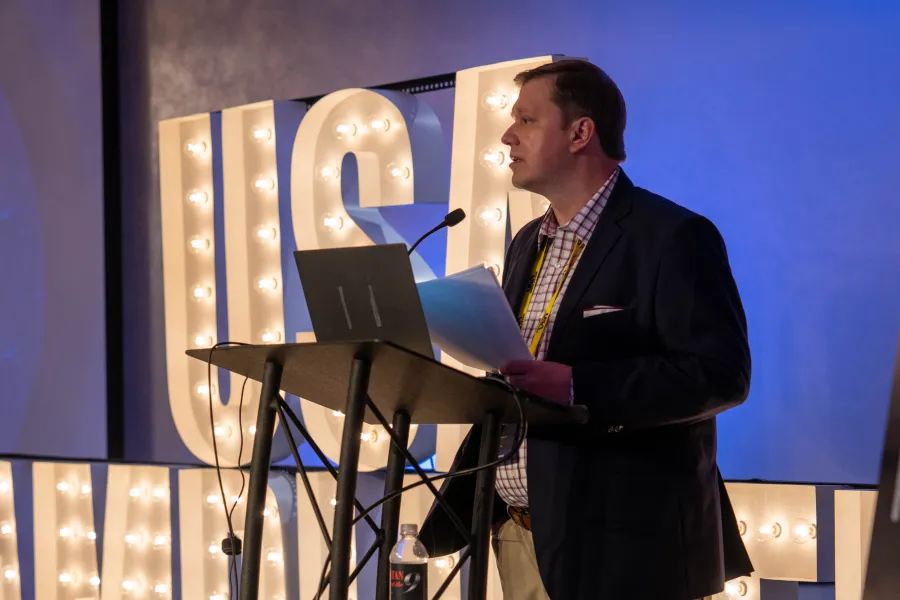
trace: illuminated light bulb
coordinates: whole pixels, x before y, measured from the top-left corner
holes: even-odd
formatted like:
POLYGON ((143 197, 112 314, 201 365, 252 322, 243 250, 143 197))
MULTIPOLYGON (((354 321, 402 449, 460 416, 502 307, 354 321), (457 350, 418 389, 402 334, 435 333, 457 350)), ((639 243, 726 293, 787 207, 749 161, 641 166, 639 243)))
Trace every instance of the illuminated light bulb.
POLYGON ((761 526, 757 531, 756 539, 761 542, 780 537, 782 530, 782 526, 777 522, 772 523, 768 523, 761 526))
POLYGON ((64 527, 59 529, 59 536, 62 538, 68 538, 72 537, 74 533, 72 528, 68 527, 64 527))
POLYGON ((205 141, 199 140, 192 140, 187 143, 185 148, 188 153, 196 157, 205 154, 207 150, 207 145, 205 141))
POLYGON ((218 502, 220 498, 220 495, 214 493, 210 493, 206 498, 206 502, 209 504, 214 504, 218 502))
POLYGON ((257 289, 261 291, 267 291, 269 292, 277 290, 279 286, 279 280, 275 277, 261 277, 257 279, 257 289))
POLYGON ((143 496, 144 492, 142 488, 138 487, 134 487, 129 490, 129 496, 132 498, 139 498, 143 496))
POLYGON ((195 389, 195 393, 202 399, 208 399, 210 395, 215 396, 217 392, 217 389, 215 385, 210 386, 205 383, 201 384, 198 384, 195 389))
POLYGON ((499 278, 501 270, 499 265, 495 263, 485 263, 485 267, 492 272, 495 277, 499 278))
POLYGON ((496 207, 483 206, 478 209, 476 214, 476 218, 479 223, 484 226, 495 225, 501 222, 503 218, 503 209, 496 207))
POLYGON ((122 587, 126 592, 130 592, 137 591, 140 586, 139 581, 131 579, 127 579, 122 582, 122 587))
POLYGON ((213 346, 214 340, 213 336, 209 335, 202 334, 198 334, 194 339, 195 348, 208 348, 213 346))
POLYGON ((251 435, 255 435, 257 430, 257 427, 254 425, 250 425, 248 428, 248 433, 251 435))
POLYGON ((329 502, 332 507, 336 507, 337 503, 337 499, 335 497, 331 497, 333 498, 330 498, 329 502))
POLYGON ((97 537, 97 533, 93 530, 89 530, 85 535, 86 535, 87 539, 91 541, 95 541, 97 537))
POLYGON ((195 237, 190 240, 190 247, 192 251, 197 252, 203 252, 209 250, 211 244, 209 239, 199 237, 195 237))
POLYGON ((263 510, 264 517, 278 517, 278 510, 277 505, 273 505, 263 510))
POLYGON ((157 583, 153 589, 156 594, 167 594, 169 591, 169 585, 165 583, 157 583))
POLYGON ((62 481, 57 484, 56 489, 61 492, 68 492, 70 489, 70 485, 67 481, 62 481))
POLYGON ((480 161, 483 166, 487 168, 498 168, 504 165, 507 156, 502 151, 495 149, 485 149, 480 154, 480 161))
POLYGON ((339 123, 335 126, 334 131, 335 135, 338 139, 342 139, 346 137, 352 137, 356 135, 357 129, 356 125, 351 123, 339 123))
POLYGON ((728 596, 732 597, 737 596, 746 596, 748 589, 747 584, 743 581, 738 581, 736 582, 727 582, 725 585, 725 592, 728 596))
POLYGON ((346 415, 340 411, 333 411, 333 416, 340 418, 344 417, 346 415))
POLYGON ((194 204, 199 205, 205 204, 208 200, 208 195, 205 191, 199 190, 192 190, 188 195, 189 201, 194 204))
POLYGON ((803 544, 817 538, 817 526, 804 519, 798 519, 793 522, 791 529, 791 538, 796 543, 803 544))
POLYGON ((168 491, 166 487, 163 486, 153 487, 152 494, 153 498, 160 500, 164 499, 168 497, 168 491))
POLYGON ((4 578, 9 581, 16 579, 17 575, 17 571, 11 567, 7 567, 9 568, 4 569, 4 578))
POLYGON ((549 201, 549 200, 544 199, 540 201, 540 211, 546 213, 547 211, 551 205, 549 201))
POLYGON ((361 433, 361 440, 366 442, 375 443, 378 439, 378 435, 376 431, 365 432, 361 433))
POLYGON ((214 436, 222 438, 228 438, 232 435, 232 430, 230 426, 226 425, 214 425, 214 436))
POLYGON ((743 520, 739 520, 738 523, 738 527, 739 533, 742 537, 747 534, 748 528, 747 523, 743 520))
POLYGON ((327 214, 323 215, 322 226, 325 231, 337 231, 343 228, 343 217, 327 214))
POLYGON ((1 481, 0 482, 0 493, 4 493, 2 494, 8 493, 11 489, 11 484, 9 480, 3 480, 1 481))
POLYGON ((74 578, 73 574, 69 572, 60 572, 58 579, 60 583, 67 584, 73 582, 74 578))
POLYGON ((254 185, 255 188, 260 191, 269 191, 274 190, 275 186, 275 180, 270 177, 260 177, 255 180, 254 185))
POLYGON ((144 534, 133 532, 125 535, 125 542, 129 545, 138 545, 142 544, 145 540, 144 534))
POLYGON ((220 553, 220 549, 218 545, 214 543, 211 543, 208 547, 208 552, 212 555, 217 555, 220 553))
POLYGON ((321 178, 325 181, 332 181, 337 180, 340 176, 340 168, 334 165, 325 165, 320 169, 319 173, 321 178))
POLYGON ((452 569, 455 565, 455 559, 451 556, 441 558, 435 561, 436 566, 440 569, 452 569))
POLYGON ((80 489, 81 494, 86 496, 90 494, 92 490, 91 486, 88 484, 83 484, 80 489))
POLYGON ((275 550, 269 550, 267 553, 267 561, 278 564, 283 562, 282 552, 275 550))
POLYGON ((255 140, 260 141, 266 141, 272 139, 272 131, 268 128, 258 127, 254 128, 252 133, 255 140))
POLYGON ((385 132, 389 130, 391 125, 390 120, 374 118, 370 120, 369 126, 371 130, 381 132, 385 132))
POLYGON ((261 340, 265 343, 277 343, 281 341, 282 337, 280 332, 269 330, 265 330, 261 335, 261 340))
POLYGON ((411 176, 411 171, 409 167, 392 163, 387 166, 386 173, 389 180, 396 180, 407 179, 411 176))
POLYGON ((237 504, 241 504, 244 502, 244 498, 236 495, 232 495, 231 500, 233 503, 237 504))
POLYGON ((222 594, 216 593, 213 594, 209 596, 209 600, 226 600, 226 596, 222 594))
POLYGON ((273 227, 264 226, 257 229, 256 235, 258 240, 263 241, 275 241, 278 235, 278 230, 273 227))
POLYGON ((7 522, 3 522, 5 523, 0 524, 0 535, 9 536, 13 534, 14 528, 12 524, 7 522))
POLYGON ((153 542, 153 547, 158 549, 166 547, 169 543, 169 539, 168 535, 163 534, 159 534, 154 537, 153 542))
POLYGON ((482 100, 483 107, 491 111, 494 111, 503 109, 508 105, 509 101, 508 97, 504 94, 496 92, 492 92, 485 95, 482 100))
POLYGON ((101 580, 99 576, 95 575, 89 578, 89 584, 93 587, 99 587, 101 580))
POLYGON ((194 298, 198 300, 206 300, 212 298, 212 288, 208 286, 197 285, 193 289, 192 293, 194 298))

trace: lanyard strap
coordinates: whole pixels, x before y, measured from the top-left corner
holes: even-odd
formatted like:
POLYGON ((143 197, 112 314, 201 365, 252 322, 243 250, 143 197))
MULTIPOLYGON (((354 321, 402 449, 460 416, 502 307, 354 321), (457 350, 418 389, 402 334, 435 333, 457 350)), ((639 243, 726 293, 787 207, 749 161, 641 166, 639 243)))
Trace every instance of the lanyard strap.
MULTIPOLYGON (((536 356, 539 345, 559 294, 573 266, 584 248, 584 244, 580 239, 576 239, 574 247, 554 291, 545 308, 529 345, 532 356, 536 356)), ((542 247, 526 286, 526 295, 520 308, 518 318, 519 329, 524 329, 524 322, 536 288, 538 278, 547 254, 549 244, 545 243, 542 247)))

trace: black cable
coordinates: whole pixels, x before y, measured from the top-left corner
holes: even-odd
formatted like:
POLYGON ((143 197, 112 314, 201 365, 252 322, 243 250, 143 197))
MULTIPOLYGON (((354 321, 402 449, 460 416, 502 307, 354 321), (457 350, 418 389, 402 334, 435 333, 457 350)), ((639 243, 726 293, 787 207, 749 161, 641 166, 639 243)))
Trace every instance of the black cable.
MULTIPOLYGON (((385 496, 361 512, 351 523, 354 527, 371 512, 384 503, 401 495, 405 492, 427 483, 476 473, 482 470, 496 467, 516 457, 527 435, 528 424, 524 414, 523 403, 518 390, 507 381, 499 377, 487 377, 486 381, 494 382, 505 387, 511 392, 516 403, 519 416, 519 421, 516 438, 510 450, 499 458, 487 464, 451 473, 446 473, 421 480, 385 496)), ((315 600, 319 600, 320 595, 328 585, 326 581, 327 568, 330 557, 330 553, 323 568, 315 600)))
POLYGON ((496 379, 490 379, 502 384, 511 391, 516 402, 519 415, 519 425, 516 438, 512 447, 508 452, 496 460, 481 466, 466 469, 452 473, 446 473, 425 479, 400 489, 383 497, 375 503, 364 510, 353 522, 354 526, 374 509, 386 502, 401 495, 405 492, 427 483, 461 476, 474 474, 482 470, 498 466, 514 458, 519 451, 527 435, 528 424, 524 417, 524 408, 518 390, 504 380, 496 379))
MULTIPOLYGON (((208 379, 207 388, 210 423, 213 445, 216 472, 228 529, 229 540, 233 550, 237 537, 234 532, 232 516, 237 504, 237 499, 232 505, 230 511, 225 493, 218 453, 218 447, 215 432, 214 405, 213 407, 211 375, 213 351, 218 347, 231 345, 244 346, 249 344, 238 342, 225 341, 214 344, 209 350, 209 358, 207 363, 208 379)), ((245 484, 245 476, 240 464, 243 447, 243 431, 241 422, 242 418, 241 412, 243 401, 244 389, 249 378, 245 378, 241 391, 239 407, 240 449, 239 447, 238 465, 241 475, 242 483, 238 499, 243 492, 245 484)), ((236 556, 229 554, 232 558, 229 568, 229 579, 235 578, 235 594, 230 597, 237 597, 239 590, 236 556)))

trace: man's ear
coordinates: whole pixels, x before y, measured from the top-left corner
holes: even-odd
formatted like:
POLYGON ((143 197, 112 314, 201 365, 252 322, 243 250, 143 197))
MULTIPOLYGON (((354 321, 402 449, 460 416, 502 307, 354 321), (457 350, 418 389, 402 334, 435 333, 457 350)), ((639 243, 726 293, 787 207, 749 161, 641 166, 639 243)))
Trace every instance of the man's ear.
POLYGON ((581 117, 574 120, 569 128, 570 144, 570 151, 574 153, 582 150, 594 139, 595 133, 595 125, 592 119, 588 117, 581 117))

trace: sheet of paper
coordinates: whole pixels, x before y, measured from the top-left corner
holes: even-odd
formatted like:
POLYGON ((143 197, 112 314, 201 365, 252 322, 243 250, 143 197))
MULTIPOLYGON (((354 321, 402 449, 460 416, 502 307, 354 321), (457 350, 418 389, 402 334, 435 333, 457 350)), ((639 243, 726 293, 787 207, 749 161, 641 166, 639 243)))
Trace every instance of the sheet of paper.
POLYGON ((432 340, 441 350, 467 366, 487 371, 496 371, 508 361, 532 358, 504 293, 492 271, 481 265, 446 277, 419 283, 417 287, 432 340))

